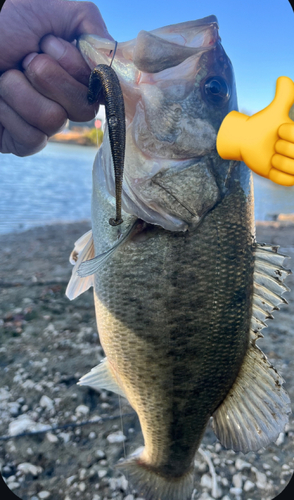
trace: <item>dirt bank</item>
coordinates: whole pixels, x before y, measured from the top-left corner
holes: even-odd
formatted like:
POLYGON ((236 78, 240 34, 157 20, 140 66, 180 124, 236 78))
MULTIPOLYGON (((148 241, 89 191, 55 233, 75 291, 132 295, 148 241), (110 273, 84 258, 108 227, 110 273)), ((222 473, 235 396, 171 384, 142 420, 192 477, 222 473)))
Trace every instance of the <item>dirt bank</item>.
MULTIPOLYGON (((137 448, 142 442, 138 421, 125 400, 105 391, 98 392, 75 385, 80 376, 88 372, 104 355, 99 344, 94 314, 92 291, 88 291, 72 303, 63 295, 72 269, 67 260, 75 240, 90 228, 87 222, 42 227, 18 234, 0 236, 0 359, 1 373, 0 396, 0 436, 24 432, 30 435, 0 441, 0 461, 3 475, 13 491, 23 500, 37 500, 43 498, 55 500, 106 500, 111 498, 130 500, 140 497, 129 487, 127 481, 112 467, 117 460, 137 448), (120 404, 123 414, 130 415, 120 419, 120 404), (66 424, 73 425, 63 428, 53 429, 66 424), (95 423, 78 424, 97 419, 95 423)), ((290 416, 290 422, 278 442, 259 452, 245 455, 225 450, 217 441, 209 427, 203 441, 203 448, 210 457, 217 476, 218 490, 212 492, 211 475, 207 463, 198 452, 194 499, 209 500, 213 495, 224 500, 265 500, 274 498, 289 481, 293 468, 294 420, 290 416)), ((294 339, 293 324, 294 302, 294 280, 292 275, 286 281, 292 292, 285 295, 290 304, 275 313, 275 320, 270 322, 259 345, 286 379, 286 387, 294 404, 294 339)), ((281 245, 281 251, 292 257, 292 267, 294 260, 294 224, 290 222, 260 223, 257 228, 257 241, 281 245)))

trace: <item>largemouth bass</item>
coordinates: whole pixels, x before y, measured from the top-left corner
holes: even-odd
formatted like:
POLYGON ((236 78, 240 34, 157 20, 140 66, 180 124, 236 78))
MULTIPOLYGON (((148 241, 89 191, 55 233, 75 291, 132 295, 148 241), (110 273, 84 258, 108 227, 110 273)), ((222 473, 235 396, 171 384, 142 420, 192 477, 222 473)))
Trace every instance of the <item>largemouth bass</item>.
MULTIPOLYGON (((220 125, 227 112, 238 108, 232 64, 221 45, 215 15, 203 19, 166 27, 149 32, 141 31, 135 40, 119 44, 112 66, 117 73, 124 96, 126 117, 126 148, 122 197, 122 223, 118 228, 108 225, 115 208, 115 180, 107 125, 102 147, 98 151, 93 170, 92 230, 76 242, 70 261, 75 265, 66 293, 71 300, 93 285, 98 331, 107 358, 81 379, 80 384, 111 390, 127 398, 139 417, 145 444, 143 452, 123 462, 121 469, 146 500, 186 500, 192 496, 194 458, 211 415, 215 434, 225 447, 244 452, 260 449, 276 439, 288 420, 290 401, 282 386, 283 380, 256 344, 265 320, 284 300, 282 295, 287 289, 283 281, 289 271, 282 266, 284 257, 274 248, 256 243, 253 210, 252 178, 249 169, 242 163, 221 160, 216 151, 216 137, 220 125)), ((79 48, 92 69, 98 64, 110 64, 114 42, 85 34, 79 41, 79 48)))

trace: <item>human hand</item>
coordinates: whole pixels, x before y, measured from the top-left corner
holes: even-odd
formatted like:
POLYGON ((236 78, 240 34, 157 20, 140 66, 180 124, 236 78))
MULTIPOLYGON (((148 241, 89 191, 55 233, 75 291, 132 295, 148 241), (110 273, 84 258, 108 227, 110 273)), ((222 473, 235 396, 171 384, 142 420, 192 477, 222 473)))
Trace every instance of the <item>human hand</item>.
POLYGON ((67 2, 63 0, 49 0, 45 3, 38 0, 6 0, 0 14, 0 45, 6 49, 0 55, 0 69, 3 73, 0 79, 0 153, 13 153, 19 156, 25 156, 39 151, 46 145, 48 138, 62 128, 68 118, 75 121, 88 121, 94 117, 96 109, 87 103, 87 87, 90 70, 75 46, 70 42, 83 33, 93 33, 112 39, 107 31, 99 11, 95 5, 87 2, 67 2), (15 24, 22 27, 15 30, 15 24))
POLYGON ((294 123, 289 117, 289 112, 294 102, 294 83, 290 78, 280 77, 277 81, 275 98, 266 108, 250 117, 234 111, 226 116, 220 128, 217 138, 217 149, 220 156, 225 159, 244 161, 249 168, 260 175, 268 178, 278 184, 289 186, 294 185, 294 123))

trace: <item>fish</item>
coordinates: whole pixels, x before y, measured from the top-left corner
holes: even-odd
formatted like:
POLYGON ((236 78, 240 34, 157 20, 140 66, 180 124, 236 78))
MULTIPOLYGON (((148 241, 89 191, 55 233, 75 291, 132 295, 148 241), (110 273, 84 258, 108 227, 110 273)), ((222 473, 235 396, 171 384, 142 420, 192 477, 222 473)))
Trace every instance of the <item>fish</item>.
MULTIPOLYGON (((135 39, 118 44, 112 67, 118 76, 124 99, 126 127, 126 145, 121 200, 123 222, 114 228, 108 222, 115 205, 115 177, 107 122, 103 141, 93 165, 92 229, 77 241, 70 258, 74 268, 66 292, 71 301, 93 285, 98 333, 106 358, 80 379, 78 384, 112 391, 126 398, 138 415, 144 440, 144 449, 116 464, 145 500, 189 500, 194 487, 194 458, 209 421, 221 444, 226 448, 245 453, 257 450, 275 441, 287 422, 290 411, 290 399, 283 386, 283 379, 257 345, 266 321, 285 299, 283 295, 288 289, 283 281, 291 271, 284 267, 284 257, 276 247, 256 242, 255 232, 253 186, 251 172, 244 163, 221 159, 216 150, 216 136, 223 119, 230 111, 238 109, 233 66, 221 44, 217 18, 212 15, 202 19, 171 25, 148 32, 142 30, 135 39)), ((92 70, 99 64, 110 65, 115 42, 92 35, 82 35, 78 41, 78 48, 92 70)))

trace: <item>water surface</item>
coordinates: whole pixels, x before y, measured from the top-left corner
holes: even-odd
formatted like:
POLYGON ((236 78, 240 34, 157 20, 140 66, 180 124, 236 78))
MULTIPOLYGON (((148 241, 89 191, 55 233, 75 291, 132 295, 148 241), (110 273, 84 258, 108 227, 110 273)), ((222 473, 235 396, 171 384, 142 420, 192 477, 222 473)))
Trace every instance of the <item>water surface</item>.
MULTIPOLYGON (((2 234, 14 231, 20 231, 36 226, 57 222, 65 222, 86 219, 90 219, 90 210, 92 179, 91 175, 92 167, 97 148, 55 143, 49 143, 45 149, 38 154, 24 158, 19 158, 13 155, 0 155, 0 233, 2 234)), ((294 213, 294 187, 289 188, 277 185, 259 176, 254 176, 255 194, 255 214, 256 220, 274 220, 279 213, 294 213)))

